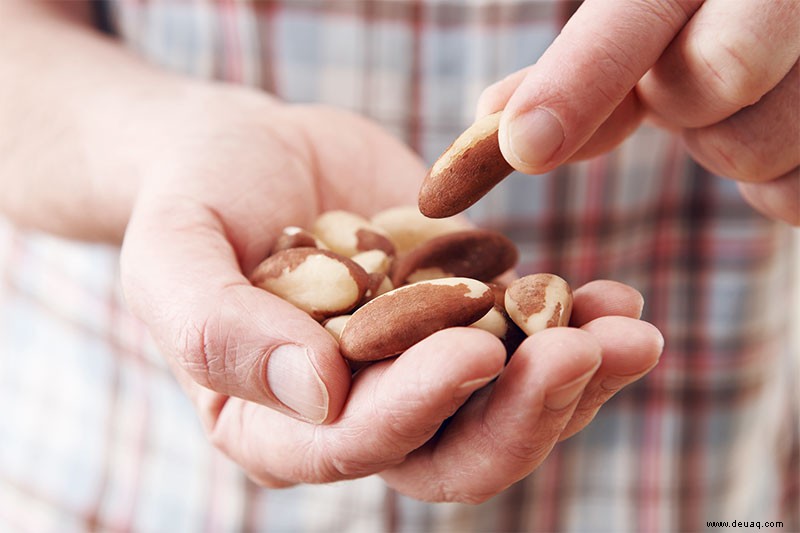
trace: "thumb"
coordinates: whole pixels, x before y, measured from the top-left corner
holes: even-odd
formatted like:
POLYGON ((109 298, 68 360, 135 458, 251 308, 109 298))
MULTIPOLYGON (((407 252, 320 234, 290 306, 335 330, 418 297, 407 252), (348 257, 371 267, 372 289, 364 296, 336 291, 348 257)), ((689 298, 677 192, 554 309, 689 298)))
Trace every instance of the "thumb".
MULTIPOLYGON (((533 67, 529 68, 509 99, 502 117, 498 138, 503 156, 515 169, 528 174, 544 173, 566 161, 583 146, 626 98, 639 80, 656 61, 701 2, 685 0, 587 0, 569 21, 561 33, 533 67)), ((630 120, 638 120, 639 114, 633 113, 630 120)))
POLYGON ((126 299, 133 313, 145 322, 162 350, 197 383, 216 392, 259 403, 316 424, 333 420, 341 409, 349 390, 350 372, 332 337, 307 314, 281 299, 251 285, 241 272, 234 250, 226 238, 222 222, 211 210, 194 203, 168 202, 163 199, 138 204, 127 230, 121 257, 122 279, 126 299))

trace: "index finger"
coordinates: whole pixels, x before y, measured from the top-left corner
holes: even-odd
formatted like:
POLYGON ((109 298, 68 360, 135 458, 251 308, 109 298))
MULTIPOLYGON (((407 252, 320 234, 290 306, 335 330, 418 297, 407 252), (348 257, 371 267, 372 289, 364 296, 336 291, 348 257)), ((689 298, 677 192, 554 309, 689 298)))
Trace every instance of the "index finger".
POLYGON ((527 174, 538 174, 551 170, 574 154, 611 115, 640 79, 658 59, 675 36, 701 4, 702 0, 587 0, 567 23, 561 33, 526 75, 508 101, 500 123, 499 142, 503 156, 516 169, 527 174))

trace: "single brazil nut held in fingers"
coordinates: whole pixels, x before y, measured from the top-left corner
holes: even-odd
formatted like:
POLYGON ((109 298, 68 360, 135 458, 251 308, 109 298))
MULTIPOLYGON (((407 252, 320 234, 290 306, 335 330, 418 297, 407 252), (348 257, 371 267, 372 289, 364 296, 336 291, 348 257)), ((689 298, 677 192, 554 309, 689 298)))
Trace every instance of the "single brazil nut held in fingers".
POLYGON ((356 214, 340 210, 331 210, 323 213, 317 217, 312 226, 312 232, 333 251, 348 257, 370 250, 381 250, 389 256, 395 256, 395 246, 386 233, 378 227, 372 224, 366 219, 356 214))
POLYGON ((330 251, 313 248, 291 248, 277 253, 269 257, 256 267, 251 277, 251 283, 280 297, 306 312, 317 320, 346 313, 362 300, 369 281, 368 275, 358 264, 347 258, 330 251))
POLYGON ((515 244, 501 233, 490 230, 472 229, 449 233, 431 239, 423 243, 401 258, 397 259, 392 275, 392 281, 395 287, 411 282, 447 277, 467 277, 483 281, 491 280, 514 267, 518 260, 518 252, 515 244))
POLYGON ((379 296, 356 310, 341 332, 340 337, 340 349, 343 356, 352 361, 375 361, 398 355, 416 343, 437 331, 450 327, 467 326, 485 315, 494 304, 494 297, 490 288, 482 282, 467 278, 445 278, 420 282, 401 287, 379 296))
POLYGON ((545 273, 540 273, 522 277, 514 281, 507 289, 505 295, 505 307, 506 311, 513 321, 529 336, 539 331, 552 327, 568 326, 572 309, 572 290, 565 280, 553 274, 545 273))
POLYGON ((514 170, 504 158, 499 147, 498 132, 502 111, 480 118, 463 132, 445 151, 431 167, 422 184, 419 195, 419 210, 426 216, 433 218, 443 218, 461 213, 476 202, 514 170))
POLYGON ((387 209, 376 214, 371 219, 372 223, 386 232, 395 244, 397 255, 401 256, 429 239, 448 233, 467 229, 471 227, 463 217, 455 217, 436 219, 428 218, 421 213, 416 205, 405 205, 387 209))

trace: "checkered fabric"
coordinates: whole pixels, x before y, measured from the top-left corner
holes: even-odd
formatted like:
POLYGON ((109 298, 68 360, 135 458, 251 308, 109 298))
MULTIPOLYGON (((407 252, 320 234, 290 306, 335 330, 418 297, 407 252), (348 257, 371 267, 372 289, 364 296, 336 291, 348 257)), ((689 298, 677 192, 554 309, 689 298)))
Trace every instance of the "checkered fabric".
MULTIPOLYGON (((499 230, 514 238, 521 250, 520 272, 557 271, 574 286, 599 277, 619 280, 638 288, 646 298, 644 317, 662 330, 667 344, 660 365, 645 379, 614 397, 585 431, 559 445, 539 470, 483 505, 425 504, 394 493, 377 478, 269 491, 256 486, 207 442, 189 401, 182 394, 142 325, 128 314, 119 291, 118 248, 62 240, 0 224, 0 531, 7 532, 370 532, 607 531, 611 533, 697 531, 713 520, 784 521, 784 531, 798 530, 798 311, 791 308, 791 288, 798 278, 792 229, 759 216, 741 199, 732 181, 710 175, 690 160, 677 138, 644 126, 620 148, 604 156, 536 177, 513 175, 469 211, 479 225, 499 230)), ((165 68, 191 76, 256 86, 293 102, 325 102, 371 116, 432 161, 472 119, 477 97, 485 86, 537 60, 575 6, 567 2, 520 0, 233 1, 133 0, 110 4, 111 26, 130 50, 165 68)))

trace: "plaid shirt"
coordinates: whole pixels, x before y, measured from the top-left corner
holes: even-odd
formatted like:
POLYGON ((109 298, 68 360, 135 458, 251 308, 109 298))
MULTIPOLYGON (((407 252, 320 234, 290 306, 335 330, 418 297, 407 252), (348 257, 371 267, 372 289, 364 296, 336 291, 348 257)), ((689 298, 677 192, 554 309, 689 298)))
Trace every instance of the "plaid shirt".
MULTIPOLYGON (((182 394, 142 325, 129 315, 120 297, 117 248, 65 241, 0 224, 0 529, 6 532, 135 531, 139 532, 334 531, 468 532, 473 531, 697 531, 711 521, 783 521, 784 531, 798 531, 798 355, 796 310, 791 308, 791 288, 797 277, 792 229, 759 216, 741 199, 733 182, 710 175, 691 161, 676 138, 644 126, 621 147, 607 155, 538 177, 512 176, 469 211, 475 222, 514 237, 521 250, 520 272, 555 271, 575 286, 596 278, 618 279, 639 289, 647 299, 644 317, 662 330, 667 344, 660 365, 645 379, 615 396, 586 430, 558 445, 538 471, 481 506, 421 503, 389 491, 378 477, 326 485, 265 491, 246 480, 238 468, 208 444, 190 403, 182 394)), ((113 27, 130 48, 155 63, 189 75, 261 87, 289 101, 326 102, 373 117, 432 161, 471 120, 475 102, 484 86, 537 60, 575 7, 572 3, 522 0, 277 1, 273 2, 132 0, 111 6, 113 27)))

